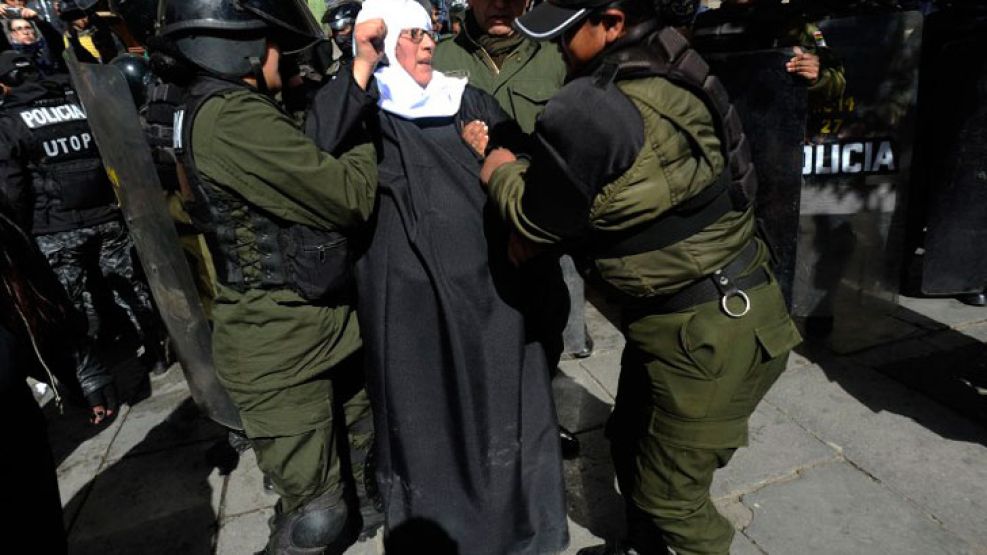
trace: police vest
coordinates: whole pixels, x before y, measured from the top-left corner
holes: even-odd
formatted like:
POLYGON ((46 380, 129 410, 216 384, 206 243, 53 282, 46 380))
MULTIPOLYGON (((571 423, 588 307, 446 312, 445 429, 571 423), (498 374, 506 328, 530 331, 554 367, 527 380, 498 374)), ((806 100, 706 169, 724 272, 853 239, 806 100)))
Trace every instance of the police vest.
POLYGON ((608 234, 590 248, 598 256, 620 257, 661 249, 693 236, 731 211, 743 212, 751 207, 756 194, 757 178, 748 144, 738 113, 719 79, 710 74, 709 66, 678 32, 668 26, 657 31, 652 27, 642 26, 632 30, 627 42, 635 41, 634 34, 639 35, 637 42, 607 54, 592 74, 599 84, 625 81, 654 76, 661 77, 687 90, 703 102, 712 116, 726 164, 723 173, 712 184, 646 225, 618 234, 608 234))
POLYGON ((140 109, 141 122, 147 139, 161 184, 167 190, 177 190, 178 178, 176 172, 176 158, 173 150, 175 117, 176 113, 182 108, 184 100, 184 90, 172 84, 156 83, 150 87, 147 93, 146 103, 140 109))
POLYGON ((236 193, 202 179, 196 167, 192 145, 193 125, 200 109, 211 98, 233 90, 244 90, 245 86, 213 78, 203 77, 196 81, 187 92, 183 106, 176 114, 176 132, 175 153, 188 178, 195 200, 186 207, 195 224, 204 234, 214 261, 218 279, 224 285, 241 292, 251 289, 291 289, 308 301, 329 301, 334 295, 346 291, 350 280, 351 264, 346 237, 339 233, 326 231, 283 220, 246 202, 236 193), (253 237, 251 251, 245 254, 241 249, 243 236, 253 237))
POLYGON ((73 94, 62 97, 39 99, 26 106, 9 109, 10 113, 27 128, 37 149, 32 168, 36 175, 34 182, 35 194, 43 198, 57 199, 60 203, 54 207, 65 211, 83 210, 110 205, 115 202, 112 186, 104 170, 98 149, 87 121, 86 113, 73 94))

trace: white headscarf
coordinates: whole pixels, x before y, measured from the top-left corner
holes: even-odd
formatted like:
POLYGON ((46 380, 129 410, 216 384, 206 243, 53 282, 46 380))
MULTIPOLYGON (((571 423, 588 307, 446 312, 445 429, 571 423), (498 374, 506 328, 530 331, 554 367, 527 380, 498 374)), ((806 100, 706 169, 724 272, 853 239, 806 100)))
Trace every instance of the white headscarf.
POLYGON ((459 111, 462 95, 468 80, 464 78, 453 78, 433 70, 431 81, 425 88, 421 87, 397 61, 396 46, 402 29, 420 28, 432 30, 431 18, 422 5, 414 0, 366 0, 357 18, 357 23, 376 18, 383 19, 387 27, 387 35, 384 42, 384 52, 390 64, 378 66, 374 74, 380 94, 379 105, 383 110, 408 119, 452 116, 459 111))

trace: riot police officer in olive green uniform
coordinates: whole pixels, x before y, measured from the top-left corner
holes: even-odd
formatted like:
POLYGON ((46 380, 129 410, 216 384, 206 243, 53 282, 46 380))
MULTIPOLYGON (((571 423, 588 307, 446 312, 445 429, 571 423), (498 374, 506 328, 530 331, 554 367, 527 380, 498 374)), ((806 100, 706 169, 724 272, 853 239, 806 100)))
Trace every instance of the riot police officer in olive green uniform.
POLYGON ((186 176, 196 199, 188 211, 206 236, 218 279, 213 310, 213 356, 218 376, 238 406, 246 434, 253 442, 259 465, 280 495, 267 549, 269 553, 311 553, 344 549, 355 514, 347 509, 340 453, 346 451, 346 431, 364 440, 351 446, 366 451, 372 433, 366 396, 354 395, 363 374, 353 359, 360 345, 356 315, 351 304, 346 232, 364 223, 373 209, 377 176, 373 145, 362 139, 361 114, 374 103, 364 90, 379 56, 369 42, 383 36, 382 24, 367 32, 351 73, 331 81, 340 90, 332 105, 312 108, 340 112, 325 119, 340 122, 339 135, 349 149, 334 156, 315 147, 273 97, 282 88, 278 62, 284 53, 301 49, 319 38, 318 26, 303 3, 283 0, 164 0, 159 23, 160 55, 171 56, 171 79, 188 75, 185 101, 175 129, 179 171, 186 176))
POLYGON ((666 553, 666 546, 683 555, 728 553, 734 532, 729 522, 717 512, 708 493, 715 469, 724 466, 737 448, 747 444, 748 419, 763 395, 785 368, 788 353, 800 340, 769 266, 768 250, 756 235, 752 201, 756 180, 740 121, 719 81, 681 35, 671 28, 667 5, 635 0, 549 0, 515 22, 519 31, 542 41, 559 37, 571 79, 547 105, 535 126, 532 160, 516 160, 509 151, 495 150, 488 155, 481 175, 496 206, 513 231, 508 254, 519 263, 553 244, 564 244, 578 254, 620 305, 622 331, 627 339, 615 408, 608 427, 617 477, 628 508, 628 544, 586 548, 583 553, 666 553))

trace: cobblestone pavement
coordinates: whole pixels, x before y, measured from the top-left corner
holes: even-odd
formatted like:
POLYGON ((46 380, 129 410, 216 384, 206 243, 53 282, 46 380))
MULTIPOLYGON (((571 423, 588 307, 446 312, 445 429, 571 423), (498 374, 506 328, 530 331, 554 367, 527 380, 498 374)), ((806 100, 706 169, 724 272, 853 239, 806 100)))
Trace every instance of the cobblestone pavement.
MULTIPOLYGON (((739 529, 732 551, 738 554, 987 554, 987 374, 987 312, 951 300, 904 299, 883 318, 839 320, 829 341, 810 343, 791 356, 789 367, 751 419, 751 447, 740 450, 728 467, 718 473, 713 489, 717 504, 739 529)), ((263 546, 274 496, 263 492, 261 476, 249 451, 237 461, 223 447, 225 432, 197 415, 180 372, 177 368, 153 380, 142 401, 124 407, 112 425, 95 432, 77 411, 55 418, 50 428, 73 553, 213 553, 230 554, 253 553, 263 546)), ((582 439, 582 456, 565 464, 572 543, 566 554, 621 534, 622 509, 602 431, 616 392, 621 338, 607 318, 591 305, 587 316, 597 348, 589 359, 565 362, 555 384, 560 420, 582 439)), ((379 536, 353 546, 348 553, 367 555, 381 552, 379 536)))

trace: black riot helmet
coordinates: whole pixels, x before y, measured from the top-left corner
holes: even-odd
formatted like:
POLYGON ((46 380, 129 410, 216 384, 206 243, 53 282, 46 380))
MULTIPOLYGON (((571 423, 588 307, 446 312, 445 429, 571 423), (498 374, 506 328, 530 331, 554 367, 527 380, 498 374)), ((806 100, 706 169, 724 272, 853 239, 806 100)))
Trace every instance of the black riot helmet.
POLYGON ((70 22, 91 15, 96 9, 99 0, 61 0, 58 5, 59 19, 70 22))
POLYGON ((155 30, 155 22, 157 14, 158 0, 109 0, 109 6, 111 11, 119 16, 125 23, 129 32, 141 45, 147 45, 155 30))
POLYGON ((22 85, 26 82, 37 80, 39 74, 37 69, 29 57, 16 51, 9 50, 0 53, 0 82, 12 88, 18 87, 22 85))
POLYGON ((332 39, 346 58, 352 57, 352 40, 356 19, 362 7, 361 3, 356 0, 344 0, 330 5, 322 19, 332 32, 332 39))
POLYGON ((137 55, 128 53, 124 53, 113 59, 109 64, 118 68, 124 76, 126 80, 131 93, 135 102, 135 106, 139 107, 144 104, 146 96, 146 91, 153 81, 154 77, 147 61, 144 57, 137 55))
POLYGON ((277 43, 284 53, 298 52, 325 37, 306 5, 299 0, 160 0, 157 25, 158 36, 172 45, 179 55, 203 70, 226 77, 239 77, 255 72, 266 51, 266 43, 269 38, 277 43))
POLYGON ((356 0, 347 0, 335 3, 329 7, 322 18, 322 22, 326 24, 334 33, 346 27, 347 25, 352 26, 355 22, 356 18, 360 11, 362 6, 360 2, 356 0))

